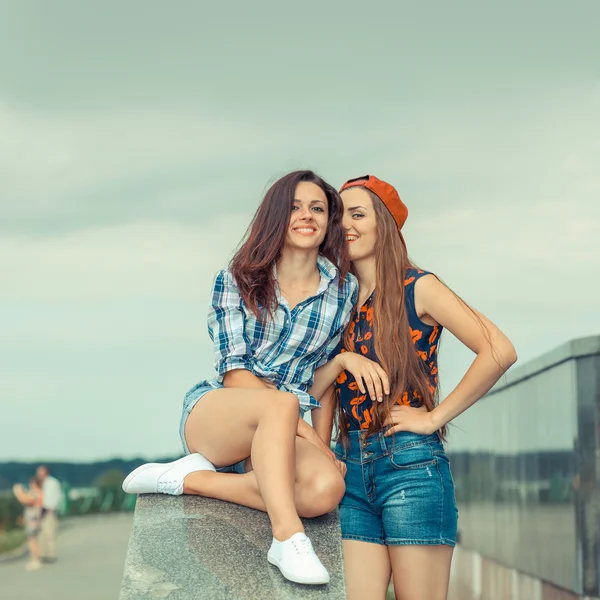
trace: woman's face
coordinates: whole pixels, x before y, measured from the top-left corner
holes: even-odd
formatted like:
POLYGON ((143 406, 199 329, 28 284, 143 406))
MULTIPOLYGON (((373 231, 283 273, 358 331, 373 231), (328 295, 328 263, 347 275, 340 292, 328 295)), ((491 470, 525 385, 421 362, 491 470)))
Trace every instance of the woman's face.
POLYGON ((324 240, 327 232, 328 218, 328 202, 324 191, 317 185, 311 182, 300 182, 297 186, 295 191, 294 200, 285 242, 285 247, 308 250, 318 249, 324 240))
POLYGON ((349 246, 350 257, 352 261, 356 261, 374 256, 377 237, 377 226, 376 217, 371 196, 363 187, 352 187, 341 193, 344 209, 343 224, 349 246))

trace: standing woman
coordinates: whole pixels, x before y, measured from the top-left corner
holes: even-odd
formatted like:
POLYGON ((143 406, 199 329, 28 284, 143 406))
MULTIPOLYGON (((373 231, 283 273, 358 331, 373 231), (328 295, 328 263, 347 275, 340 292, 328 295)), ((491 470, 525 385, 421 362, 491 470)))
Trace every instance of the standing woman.
POLYGON ((335 453, 347 465, 346 492, 340 507, 346 574, 349 600, 383 600, 392 575, 397 600, 444 600, 447 595, 451 560, 457 532, 457 510, 449 464, 441 441, 445 436, 448 423, 479 400, 517 359, 511 343, 495 325, 460 299, 434 275, 416 268, 408 257, 401 231, 408 213, 395 188, 371 175, 348 181, 340 190, 344 206, 344 223, 353 269, 360 283, 358 309, 346 333, 341 353, 316 373, 313 391, 317 398, 336 377, 337 381, 340 434, 335 453), (477 355, 458 386, 439 404, 437 355, 442 328, 446 328, 477 355), (364 373, 356 379, 342 364, 351 364, 351 356, 356 364, 355 373, 364 373))
POLYGON ((194 494, 228 501, 268 512, 274 536, 267 560, 278 567, 286 578, 299 583, 320 584, 329 582, 328 573, 315 554, 299 517, 317 517, 336 508, 345 491, 343 476, 345 470, 313 428, 300 418, 302 412, 313 409, 313 423, 319 427, 319 402, 309 393, 315 369, 326 361, 339 342, 357 298, 357 281, 349 272, 349 256, 342 224, 343 208, 337 191, 311 171, 296 171, 280 179, 268 191, 253 220, 247 238, 226 270, 217 273, 208 320, 209 332, 214 343, 216 376, 193 387, 185 396, 180 431, 186 456, 170 464, 144 464, 127 477, 122 488, 131 493, 194 494))
POLYGON ((41 486, 39 481, 34 477, 29 480, 29 489, 25 490, 22 485, 16 483, 13 487, 13 492, 18 501, 25 507, 23 517, 29 552, 30 559, 26 566, 27 571, 38 570, 41 566, 38 538, 40 531, 43 499, 41 486))

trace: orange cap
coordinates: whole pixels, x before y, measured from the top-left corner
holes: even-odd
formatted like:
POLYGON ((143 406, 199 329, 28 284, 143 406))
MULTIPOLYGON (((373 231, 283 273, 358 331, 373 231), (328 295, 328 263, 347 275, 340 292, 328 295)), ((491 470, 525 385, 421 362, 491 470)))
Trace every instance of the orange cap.
POLYGON ((340 193, 345 190, 352 187, 363 187, 374 193, 384 204, 392 215, 398 226, 398 230, 401 230, 408 216, 408 209, 405 204, 401 201, 399 194, 393 186, 371 175, 348 180, 340 189, 340 193))

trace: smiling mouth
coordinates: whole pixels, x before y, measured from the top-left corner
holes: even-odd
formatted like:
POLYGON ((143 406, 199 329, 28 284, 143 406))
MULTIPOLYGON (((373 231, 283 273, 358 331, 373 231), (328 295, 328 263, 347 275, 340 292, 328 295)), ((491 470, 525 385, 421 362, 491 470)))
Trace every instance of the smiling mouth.
POLYGON ((351 243, 358 240, 359 238, 359 236, 353 235, 347 235, 346 238, 347 242, 350 243, 351 243))
POLYGON ((316 233, 316 229, 311 227, 301 227, 297 228, 294 228, 293 231, 297 233, 299 233, 303 235, 310 235, 316 233))

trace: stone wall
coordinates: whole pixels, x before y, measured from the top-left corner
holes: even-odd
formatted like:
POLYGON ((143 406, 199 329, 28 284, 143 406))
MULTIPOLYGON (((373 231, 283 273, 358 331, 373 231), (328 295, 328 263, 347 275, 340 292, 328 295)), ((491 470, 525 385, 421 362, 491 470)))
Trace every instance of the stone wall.
POLYGON ((269 522, 265 513, 215 500, 189 496, 174 497, 157 495, 141 495, 137 502, 132 533, 128 549, 120 600, 146 600, 161 598, 172 600, 271 600, 314 599, 341 600, 346 599, 340 527, 337 512, 315 519, 304 519, 305 529, 319 556, 331 574, 331 582, 325 586, 300 586, 284 579, 277 568, 268 564, 266 556, 272 539, 269 522))

